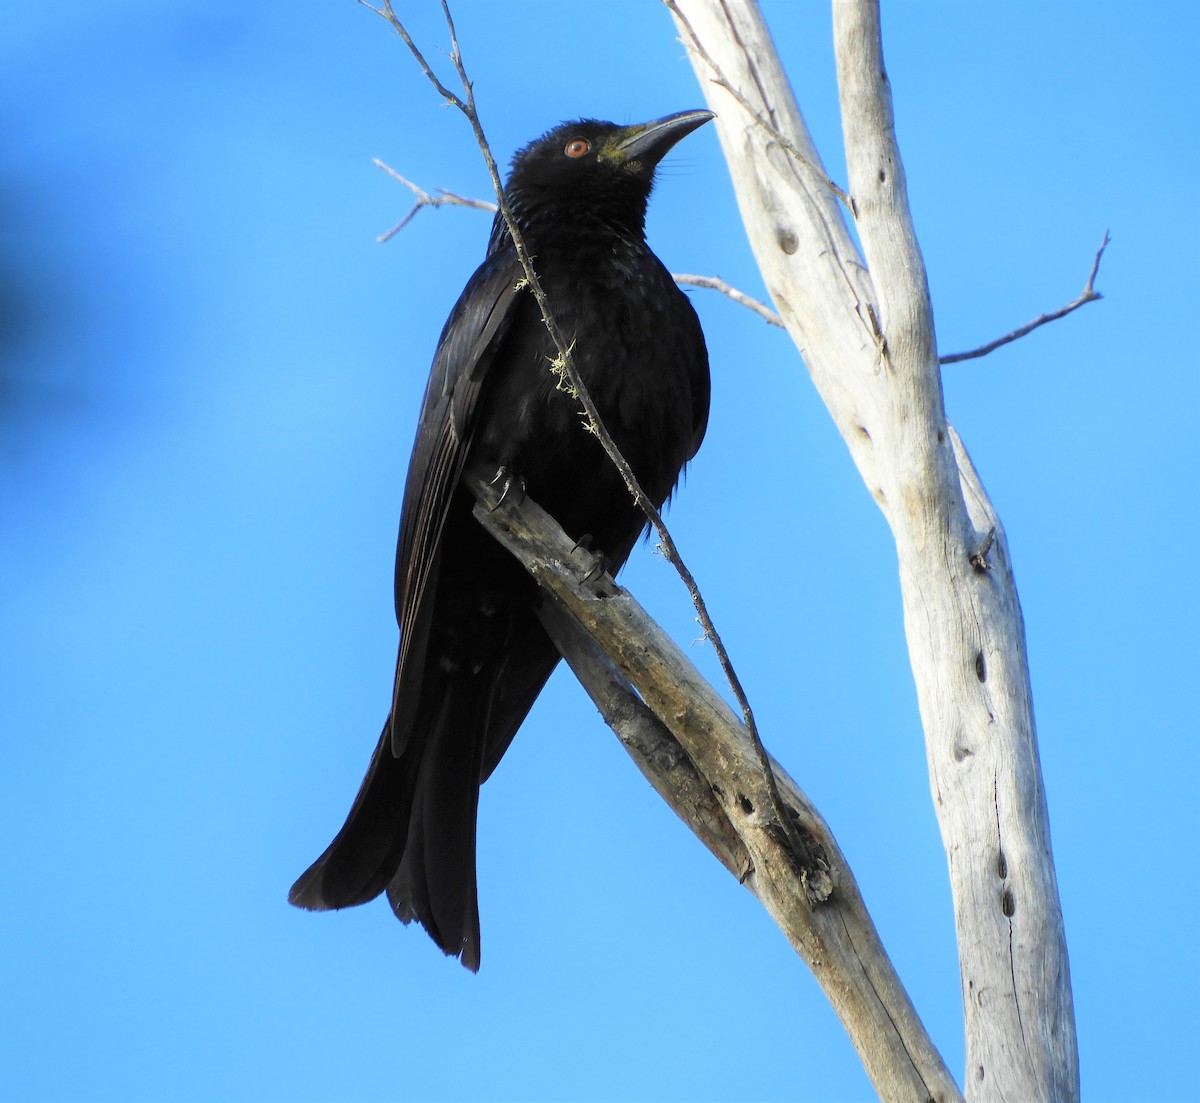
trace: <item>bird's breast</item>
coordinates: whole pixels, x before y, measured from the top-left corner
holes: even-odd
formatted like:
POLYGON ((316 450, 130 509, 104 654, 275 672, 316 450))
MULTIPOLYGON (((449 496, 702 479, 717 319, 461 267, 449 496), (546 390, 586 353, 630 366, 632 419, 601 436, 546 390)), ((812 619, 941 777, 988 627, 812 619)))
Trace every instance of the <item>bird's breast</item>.
MULTIPOLYGON (((599 252, 583 248, 563 256, 538 255, 534 261, 558 326, 570 344, 573 362, 610 435, 649 495, 660 505, 669 493, 691 451, 694 414, 692 384, 704 346, 693 311, 664 268, 648 251, 620 248, 599 252)), ((586 430, 580 402, 566 391, 552 369, 557 353, 531 296, 527 296, 490 371, 484 421, 476 428, 472 463, 508 467, 524 478, 528 493, 576 537, 585 532, 622 545, 633 540, 642 523, 623 480, 593 434, 586 430)))

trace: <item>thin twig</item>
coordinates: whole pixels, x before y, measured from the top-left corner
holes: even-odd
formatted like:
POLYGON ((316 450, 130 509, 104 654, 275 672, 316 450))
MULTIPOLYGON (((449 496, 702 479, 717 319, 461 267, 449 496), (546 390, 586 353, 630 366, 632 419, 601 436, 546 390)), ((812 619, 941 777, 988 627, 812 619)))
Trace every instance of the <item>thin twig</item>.
POLYGON ((411 181, 404 177, 378 158, 373 158, 373 163, 407 188, 417 197, 413 206, 403 219, 389 230, 377 236, 376 242, 383 243, 389 240, 405 228, 422 208, 449 205, 485 210, 494 213, 497 209, 495 204, 487 201, 461 196, 440 187, 437 195, 431 195, 411 181))
MULTIPOLYGON (((360 4, 386 20, 397 32, 409 48, 425 75, 447 102, 451 104, 470 117, 467 104, 444 85, 432 70, 404 26, 393 11, 390 0, 384 0, 382 9, 375 7, 366 0, 356 0, 360 4)), ((471 98, 471 88, 469 83, 465 85, 469 101, 471 98)), ((443 10, 449 22, 449 13, 443 1, 443 10)), ((451 36, 454 43, 453 25, 451 22, 451 36)))
MULTIPOLYGON (((387 242, 405 228, 423 207, 455 206, 483 210, 494 214, 499 209, 495 202, 460 195, 440 187, 435 195, 431 195, 378 158, 372 158, 375 164, 414 193, 417 199, 412 208, 398 224, 375 238, 378 243, 387 242)), ((672 278, 678 285, 693 286, 717 291, 756 313, 769 324, 783 328, 782 318, 764 304, 717 277, 690 274, 672 273, 672 278)))
POLYGON ((1107 229, 1103 241, 1096 254, 1083 292, 1073 301, 1054 311, 1042 314, 1034 320, 987 344, 966 352, 939 357, 939 363, 944 365, 981 357, 1028 334, 1034 330, 1047 323, 1064 317, 1084 305, 1102 298, 1102 294, 1094 290, 1094 282, 1097 275, 1102 256, 1111 239, 1107 229))
POLYGON ((739 89, 727 79, 720 67, 703 46, 691 24, 679 9, 674 0, 662 0, 672 14, 685 29, 691 41, 683 43, 685 47, 694 49, 714 73, 713 82, 733 96, 744 110, 783 148, 798 162, 818 177, 822 184, 834 193, 852 214, 856 216, 856 208, 850 195, 830 178, 823 169, 804 154, 763 114, 756 109, 739 89))
POLYGON ((762 302, 753 298, 717 277, 689 274, 673 273, 672 277, 677 284, 700 287, 717 291, 762 317, 769 324, 783 329, 784 324, 781 317, 762 302))
POLYGON ((997 532, 996 527, 992 526, 983 544, 967 558, 977 573, 985 573, 992 568, 987 558, 996 539, 997 532))
POLYGON ((559 355, 554 367, 565 379, 569 391, 582 405, 588 430, 593 432, 620 473, 633 498, 654 529, 665 557, 670 561, 685 584, 702 625, 740 707, 746 728, 753 742, 771 802, 772 813, 787 836, 795 854, 803 856, 807 851, 794 824, 784 807, 769 757, 758 733, 751 706, 696 583, 654 504, 650 501, 603 424, 598 411, 575 367, 571 347, 561 332, 539 280, 503 188, 499 172, 476 111, 472 84, 464 68, 455 28, 447 0, 440 0, 451 41, 451 59, 465 94, 465 101, 452 93, 439 81, 393 10, 390 0, 384 0, 382 9, 375 8, 364 0, 357 0, 387 20, 396 29, 437 91, 467 117, 485 160, 501 212, 545 324, 559 355))

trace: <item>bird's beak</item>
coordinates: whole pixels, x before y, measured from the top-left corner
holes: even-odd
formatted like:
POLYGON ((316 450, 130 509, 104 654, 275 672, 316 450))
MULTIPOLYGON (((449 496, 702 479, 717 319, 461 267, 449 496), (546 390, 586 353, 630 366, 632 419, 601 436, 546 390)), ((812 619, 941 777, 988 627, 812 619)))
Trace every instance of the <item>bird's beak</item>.
POLYGON ((617 144, 616 151, 621 160, 627 164, 640 161, 646 169, 652 170, 671 149, 684 137, 715 117, 713 112, 706 110, 692 110, 673 114, 654 121, 626 128, 625 135, 617 144))

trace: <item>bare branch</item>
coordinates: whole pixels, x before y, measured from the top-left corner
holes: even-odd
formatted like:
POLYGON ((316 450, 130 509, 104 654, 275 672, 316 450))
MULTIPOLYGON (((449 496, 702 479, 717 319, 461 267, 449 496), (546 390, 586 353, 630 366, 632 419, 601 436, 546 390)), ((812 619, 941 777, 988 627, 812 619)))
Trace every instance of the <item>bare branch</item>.
MULTIPOLYGON (((806 172, 788 172, 773 138, 711 81, 712 69, 695 50, 689 56, 710 106, 720 105, 716 123, 746 229, 766 285, 872 496, 895 535, 906 633, 929 754, 931 781, 950 864, 962 972, 968 1060, 965 1080, 974 1099, 1078 1099, 1069 976, 1039 768, 1021 614, 1002 526, 940 406, 941 384, 920 256, 913 240, 874 0, 836 0, 832 8, 848 172, 864 254, 860 254, 831 193, 806 172), (996 529, 982 573, 968 560, 996 529), (1023 902, 1019 912, 993 905, 1005 890, 1023 902), (892 368, 880 371, 881 336, 892 368)), ((674 0, 726 73, 804 151, 812 143, 758 4, 710 0, 674 0)), ((894 1085, 891 1068, 859 1049, 881 1099, 915 1098, 894 1085)))
POLYGON ((728 80, 717 63, 703 46, 691 25, 673 0, 662 0, 686 32, 691 41, 682 43, 688 48, 692 49, 702 58, 714 75, 713 82, 731 95, 780 146, 789 152, 796 161, 815 175, 821 183, 836 195, 851 213, 855 215, 855 206, 852 197, 832 180, 821 167, 803 154, 767 117, 757 110, 736 86, 728 80))
POLYGON ((527 567, 549 599, 541 620, 640 768, 681 817, 745 887, 757 897, 813 973, 856 1045, 883 1099, 962 1103, 959 1091, 922 1024, 884 950, 844 855, 819 811, 776 762, 768 763, 794 831, 786 835, 770 814, 770 796, 750 734, 685 655, 629 593, 604 574, 593 580, 593 569, 549 515, 528 498, 500 503, 495 489, 482 482, 468 487, 478 497, 475 518, 527 567), (629 711, 612 710, 614 693, 629 711), (802 850, 792 850, 791 837, 801 839, 802 850))
POLYGON ((1102 294, 1094 290, 1094 283, 1103 254, 1111 239, 1107 229, 1102 243, 1095 255, 1092 266, 1083 291, 1076 299, 1057 310, 1039 315, 1036 319, 987 344, 966 352, 939 357, 939 363, 944 365, 981 357, 1005 345, 1021 338, 1043 325, 1064 317, 1084 305, 1102 298, 1102 294))
POLYGON ((783 329, 783 322, 779 315, 764 304, 716 277, 688 274, 672 273, 672 277, 677 284, 700 287, 717 291, 762 317, 769 324, 783 329))
POLYGON ((754 746, 775 819, 790 838, 795 852, 800 853, 804 847, 790 818, 785 814, 767 753, 759 735, 750 703, 694 578, 657 509, 644 492, 629 465, 604 426, 597 409, 575 367, 570 346, 558 326, 504 191, 499 171, 479 119, 471 83, 463 63, 452 16, 447 0, 442 0, 442 8, 451 41, 451 58, 466 97, 458 99, 437 79, 392 8, 390 0, 383 0, 383 9, 372 8, 397 30, 438 92, 462 111, 470 123, 491 177, 500 210, 547 329, 559 355, 553 368, 560 372, 570 392, 582 405, 588 430, 595 435, 624 480, 636 505, 642 510, 657 535, 660 548, 685 584, 705 634, 713 647, 722 670, 738 702, 754 746))
POLYGON ((874 442, 890 454, 880 468, 897 555, 906 635, 923 725, 935 809, 947 854, 959 947, 969 1092, 975 1101, 1079 1099, 1079 1075, 1067 949, 1049 836, 1046 797, 1040 769, 1023 623, 1002 526, 946 418, 927 280, 909 209, 903 162, 896 142, 892 92, 884 61, 879 0, 840 0, 833 4, 834 42, 849 184, 859 205, 858 229, 893 370, 865 381, 887 395, 892 421, 874 442), (968 563, 982 533, 995 530, 988 552, 991 570, 968 563))
MULTIPOLYGON (((556 602, 547 602, 538 607, 537 614, 550 637, 643 775, 678 816, 742 885, 755 870, 749 853, 716 798, 712 786, 665 725, 644 702, 627 679, 580 624, 556 602)), ((669 677, 665 668, 660 668, 663 677, 669 677)))
MULTIPOLYGON (((376 8, 366 0, 357 0, 357 2, 383 18, 391 24, 409 48, 425 75, 447 102, 466 113, 467 108, 463 101, 443 84, 433 71, 405 28, 393 11, 390 0, 383 0, 383 8, 376 8)), ((449 22, 449 14, 443 2, 443 7, 449 22)), ((452 41, 454 40, 452 23, 451 22, 452 41)), ((455 53, 458 46, 455 41, 455 53)))
POLYGON ((410 211, 393 228, 375 237, 378 243, 387 242, 405 228, 422 208, 426 207, 455 206, 485 210, 494 213, 497 209, 495 204, 487 201, 461 196, 440 187, 437 195, 431 195, 411 181, 404 177, 378 158, 372 158, 374 164, 414 193, 417 199, 410 211))

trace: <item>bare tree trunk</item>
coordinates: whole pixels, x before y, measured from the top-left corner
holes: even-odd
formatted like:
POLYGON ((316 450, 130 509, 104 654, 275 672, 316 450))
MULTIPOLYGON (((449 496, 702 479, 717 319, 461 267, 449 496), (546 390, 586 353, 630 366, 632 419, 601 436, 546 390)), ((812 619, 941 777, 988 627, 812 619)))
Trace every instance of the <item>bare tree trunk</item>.
POLYGON ((716 121, 747 232, 769 291, 870 492, 887 520, 896 542, 907 638, 926 739, 932 791, 950 868, 961 968, 967 1049, 966 1092, 970 1100, 1078 1100, 1079 1080, 1069 971, 1036 740, 1022 620, 1005 534, 964 448, 945 417, 932 313, 924 268, 909 214, 904 173, 895 140, 876 0, 833 0, 835 40, 851 200, 865 261, 854 244, 754 0, 676 0, 670 5, 716 121))

